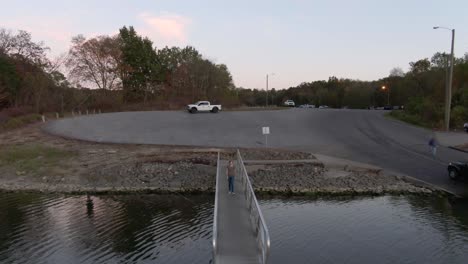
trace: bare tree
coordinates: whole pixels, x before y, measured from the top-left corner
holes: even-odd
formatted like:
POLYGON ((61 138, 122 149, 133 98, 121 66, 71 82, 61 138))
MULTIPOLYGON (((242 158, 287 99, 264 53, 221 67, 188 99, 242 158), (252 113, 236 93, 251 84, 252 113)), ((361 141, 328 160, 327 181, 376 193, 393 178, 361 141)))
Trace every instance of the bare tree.
POLYGON ((14 34, 10 31, 0 27, 0 53, 32 62, 32 63, 41 67, 47 67, 49 62, 46 56, 46 52, 50 49, 45 46, 43 42, 36 42, 38 43, 32 41, 31 34, 23 30, 19 30, 17 34, 14 34))
POLYGON ((121 82, 119 75, 119 69, 121 57, 121 52, 119 48, 117 37, 103 36, 87 39, 80 34, 72 39, 72 46, 65 64, 69 70, 70 77, 80 83, 91 83, 101 89, 114 89, 119 87, 121 82))
POLYGON ((7 30, 3 28, 0 28, 0 54, 9 54, 12 49, 14 46, 14 41, 15 43, 14 36, 10 30, 7 30))
POLYGON ((66 52, 58 55, 51 59, 49 64, 46 70, 46 72, 51 73, 55 71, 60 71, 64 70, 65 65, 69 58, 69 54, 70 53, 66 52))

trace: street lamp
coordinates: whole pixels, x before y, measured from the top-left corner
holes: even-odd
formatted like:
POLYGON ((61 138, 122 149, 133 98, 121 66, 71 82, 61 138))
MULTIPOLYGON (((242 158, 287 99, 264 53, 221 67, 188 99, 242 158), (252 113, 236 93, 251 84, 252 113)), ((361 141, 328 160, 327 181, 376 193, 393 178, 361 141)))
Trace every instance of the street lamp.
POLYGON ((390 90, 389 88, 387 89, 388 88, 384 85, 380 88, 383 90, 387 90, 386 89, 389 90, 387 92, 387 105, 390 106, 390 90))
POLYGON ((449 131, 450 123, 451 100, 452 86, 453 75, 454 55, 454 47, 455 29, 444 27, 436 26, 432 28, 435 29, 441 29, 450 30, 452 33, 451 51, 450 62, 450 71, 449 76, 448 85, 446 88, 446 95, 445 114, 445 122, 446 130, 449 131))
POLYGON ((269 75, 273 76, 274 75, 276 74, 274 73, 269 73, 271 74, 267 74, 266 77, 266 107, 268 107, 268 91, 269 79, 269 75))

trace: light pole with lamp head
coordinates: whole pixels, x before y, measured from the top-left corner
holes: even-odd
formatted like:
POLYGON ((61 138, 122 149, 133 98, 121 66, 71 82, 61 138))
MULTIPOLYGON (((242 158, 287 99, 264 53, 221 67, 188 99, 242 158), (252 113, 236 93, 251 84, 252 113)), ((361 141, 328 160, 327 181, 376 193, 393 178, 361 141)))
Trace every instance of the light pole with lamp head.
POLYGON ((266 107, 268 107, 268 91, 269 79, 269 75, 273 76, 274 75, 276 74, 274 73, 269 73, 271 74, 267 74, 266 77, 266 107))
POLYGON ((384 85, 380 88, 383 90, 387 90, 387 106, 390 106, 390 89, 384 85))
POLYGON ((446 95, 445 114, 445 128, 448 132, 449 131, 450 125, 450 121, 451 101, 452 85, 453 75, 454 55, 454 47, 455 29, 453 29, 445 27, 436 26, 432 28, 435 29, 441 29, 450 30, 452 33, 451 49, 450 62, 450 70, 448 82, 448 86, 446 88, 446 95))

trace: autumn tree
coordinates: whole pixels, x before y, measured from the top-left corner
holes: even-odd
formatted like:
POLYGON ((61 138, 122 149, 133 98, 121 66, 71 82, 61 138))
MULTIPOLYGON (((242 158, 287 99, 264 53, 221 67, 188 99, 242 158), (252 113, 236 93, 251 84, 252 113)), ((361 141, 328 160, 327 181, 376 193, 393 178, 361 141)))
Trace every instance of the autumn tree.
POLYGON ((216 101, 222 99, 227 100, 234 94, 234 86, 232 82, 232 77, 226 65, 222 64, 216 64, 209 60, 204 58, 194 47, 188 46, 184 48, 165 48, 158 51, 159 61, 160 59, 163 71, 168 78, 164 79, 169 87, 169 93, 173 96, 177 96, 185 98, 192 101, 203 98, 216 101))
POLYGON ((65 66, 69 69, 70 77, 78 83, 83 84, 89 83, 100 89, 110 90, 115 89, 120 87, 121 79, 120 80, 121 51, 119 45, 119 40, 117 37, 103 36, 87 39, 83 35, 78 35, 72 39, 72 46, 69 51, 69 55, 66 61, 65 66))
POLYGON ((153 47, 152 41, 147 38, 139 36, 133 27, 127 27, 120 28, 119 41, 122 54, 122 78, 124 97, 127 102, 132 102, 141 101, 146 102, 150 96, 155 95, 159 89, 159 85, 162 80, 161 70, 161 66, 158 59, 156 51, 153 47))

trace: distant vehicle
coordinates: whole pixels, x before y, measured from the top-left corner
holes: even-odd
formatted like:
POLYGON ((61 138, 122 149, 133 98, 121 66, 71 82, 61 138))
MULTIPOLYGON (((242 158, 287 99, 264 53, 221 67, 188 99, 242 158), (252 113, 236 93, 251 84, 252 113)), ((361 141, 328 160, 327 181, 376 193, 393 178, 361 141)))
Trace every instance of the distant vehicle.
POLYGON ((326 105, 323 105, 319 106, 319 110, 320 109, 330 108, 326 105))
POLYGON ((295 105, 294 101, 292 100, 286 100, 284 103, 285 107, 286 106, 294 107, 295 105))
POLYGON ((299 108, 315 108, 315 105, 303 104, 304 105, 300 105, 299 108))
POLYGON ((468 162, 462 162, 458 161, 460 162, 453 162, 449 163, 448 168, 448 172, 450 179, 455 180, 463 179, 466 180, 468 179, 468 162))
POLYGON ((215 113, 219 112, 222 108, 221 105, 213 105, 208 101, 199 101, 195 103, 187 105, 187 111, 191 113, 195 113, 199 111, 202 112, 206 112, 211 111, 209 112, 215 113))
POLYGON ((394 108, 391 106, 384 106, 384 110, 391 110, 394 108))
POLYGON ((468 123, 465 123, 464 126, 464 131, 468 133, 468 123))

